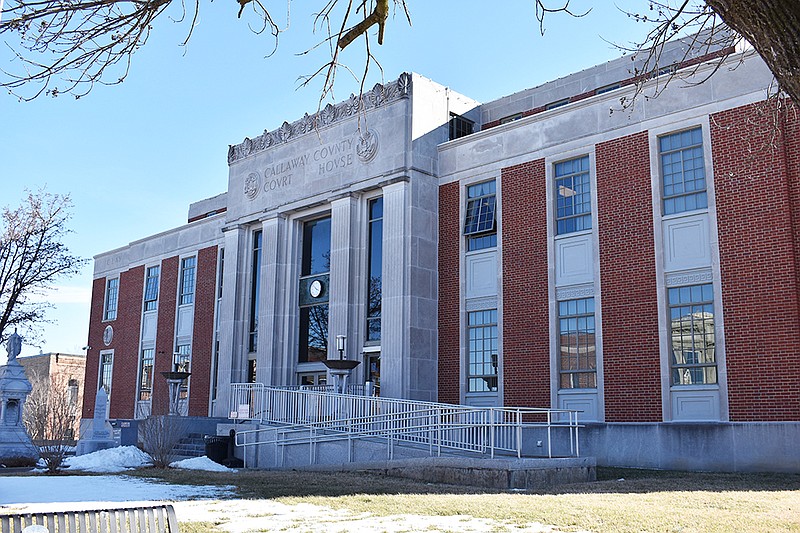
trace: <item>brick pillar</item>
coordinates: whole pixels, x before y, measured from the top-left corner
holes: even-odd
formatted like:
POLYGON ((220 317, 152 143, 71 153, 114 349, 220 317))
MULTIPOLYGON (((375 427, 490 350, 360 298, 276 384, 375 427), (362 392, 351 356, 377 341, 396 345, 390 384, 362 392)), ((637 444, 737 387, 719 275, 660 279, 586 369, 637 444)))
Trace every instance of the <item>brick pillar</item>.
POLYGON ((606 420, 610 422, 650 422, 662 420, 661 380, 655 253, 648 132, 634 134, 596 145, 596 159, 599 253, 602 298, 603 358, 606 420))
POLYGON ((504 405, 511 406, 549 407, 551 403, 550 377, 548 273, 545 161, 540 159, 503 169, 501 186, 503 299, 502 332, 504 405))
POLYGON ((439 227, 438 262, 438 402, 459 403, 461 378, 460 367, 460 299, 459 252, 460 236, 459 183, 455 182, 439 186, 439 227))
POLYGON ((722 300, 724 308, 726 365, 729 396, 729 416, 732 421, 800 421, 800 384, 797 355, 800 345, 800 303, 798 299, 798 249, 800 245, 798 173, 800 162, 797 119, 793 111, 787 113, 787 137, 783 136, 773 121, 776 109, 764 110, 764 103, 724 111, 710 117, 721 270, 722 300))

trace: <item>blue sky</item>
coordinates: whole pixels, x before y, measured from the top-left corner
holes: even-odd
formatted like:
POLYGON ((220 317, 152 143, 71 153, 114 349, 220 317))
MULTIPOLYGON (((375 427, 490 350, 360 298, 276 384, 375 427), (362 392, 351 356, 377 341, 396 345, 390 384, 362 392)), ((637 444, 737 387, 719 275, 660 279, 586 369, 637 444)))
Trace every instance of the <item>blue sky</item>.
MULTIPOLYGON (((0 205, 18 205, 26 190, 46 186, 49 192, 71 195, 74 206, 68 245, 73 253, 87 258, 186 222, 188 204, 227 190, 227 147, 317 109, 319 83, 298 89, 298 77, 309 74, 326 61, 325 49, 298 56, 321 38, 312 34, 311 11, 302 6, 322 4, 305 0, 294 2, 289 31, 282 36, 277 53, 267 58, 273 46, 270 37, 249 32, 246 17, 236 19, 237 5, 231 0, 202 3, 200 21, 187 47, 180 46, 188 27, 164 19, 156 26, 148 44, 135 54, 130 74, 122 85, 97 87, 79 101, 68 95, 22 102, 10 95, 0 94, 0 205)), ((400 12, 387 25, 385 45, 372 48, 382 64, 384 75, 372 66, 365 87, 396 78, 402 71, 414 71, 480 101, 488 101, 621 56, 621 52, 605 41, 627 44, 640 38, 647 28, 628 19, 616 6, 645 8, 644 0, 604 1, 572 0, 574 11, 593 10, 578 20, 561 13, 548 16, 545 36, 540 36, 531 0, 506 0, 490 3, 478 0, 446 1, 407 0, 414 25, 410 28, 400 12)), ((92 265, 79 276, 62 282, 49 298, 57 307, 47 315, 57 323, 46 325, 40 343, 23 345, 23 355, 47 351, 79 354, 87 339, 92 265)), ((356 41, 343 57, 355 73, 363 71, 363 41, 356 41)), ((337 81, 334 100, 343 100, 359 87, 343 70, 337 81)), ((0 68, 7 68, 12 55, 0 45, 0 68)))

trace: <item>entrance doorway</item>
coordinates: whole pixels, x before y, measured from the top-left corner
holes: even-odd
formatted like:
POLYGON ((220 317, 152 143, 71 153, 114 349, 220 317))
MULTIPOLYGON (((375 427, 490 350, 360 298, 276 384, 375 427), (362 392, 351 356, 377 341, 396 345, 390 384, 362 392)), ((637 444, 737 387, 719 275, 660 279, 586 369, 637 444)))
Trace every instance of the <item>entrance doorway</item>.
POLYGON ((364 356, 365 356, 366 381, 372 383, 372 396, 380 396, 380 351, 374 352, 365 352, 364 356))

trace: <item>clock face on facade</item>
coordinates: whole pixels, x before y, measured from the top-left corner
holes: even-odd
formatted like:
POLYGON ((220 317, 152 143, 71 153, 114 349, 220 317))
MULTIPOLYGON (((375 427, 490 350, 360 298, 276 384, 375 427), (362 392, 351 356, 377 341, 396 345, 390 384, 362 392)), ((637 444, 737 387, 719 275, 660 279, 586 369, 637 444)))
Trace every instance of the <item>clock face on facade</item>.
POLYGON ((320 280, 314 280, 309 287, 309 293, 313 298, 317 298, 321 295, 323 288, 322 284, 320 280))

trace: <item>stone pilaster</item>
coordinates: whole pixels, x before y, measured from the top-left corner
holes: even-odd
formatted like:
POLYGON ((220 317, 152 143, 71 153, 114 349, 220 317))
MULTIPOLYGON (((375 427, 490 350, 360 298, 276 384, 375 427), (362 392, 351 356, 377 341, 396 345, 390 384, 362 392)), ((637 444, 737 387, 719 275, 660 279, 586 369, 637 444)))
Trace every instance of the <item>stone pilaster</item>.
MULTIPOLYGON (((347 335, 345 355, 350 359, 360 359, 359 349, 362 338, 361 329, 357 323, 358 311, 357 302, 364 300, 358 298, 357 291, 360 286, 360 263, 358 259, 359 230, 362 225, 359 215, 358 200, 348 195, 331 202, 331 248, 328 359, 338 359, 339 354, 336 348, 336 335, 347 335)), ((354 371, 352 375, 357 375, 358 371, 354 371)))
POLYGON ((243 270, 248 263, 245 244, 247 235, 246 228, 239 226, 223 229, 224 235, 225 259, 223 269, 223 294, 219 309, 220 316, 219 325, 219 338, 220 344, 218 370, 217 397, 214 406, 214 416, 227 417, 229 413, 230 393, 230 383, 244 381, 247 367, 243 367, 243 361, 246 357, 244 340, 242 298, 246 289, 241 280, 245 279, 243 270))
POLYGON ((410 387, 409 379, 410 375, 409 360, 406 356, 409 342, 407 313, 409 300, 406 266, 408 261, 407 230, 410 188, 408 182, 402 181, 388 185, 383 188, 384 207, 383 224, 383 253, 381 330, 381 396, 400 398, 406 398, 410 387))

